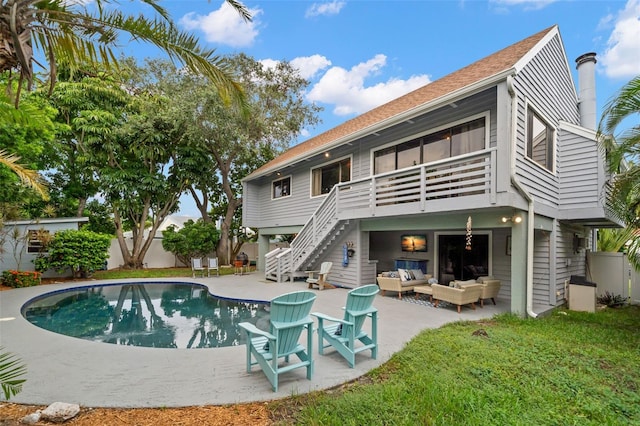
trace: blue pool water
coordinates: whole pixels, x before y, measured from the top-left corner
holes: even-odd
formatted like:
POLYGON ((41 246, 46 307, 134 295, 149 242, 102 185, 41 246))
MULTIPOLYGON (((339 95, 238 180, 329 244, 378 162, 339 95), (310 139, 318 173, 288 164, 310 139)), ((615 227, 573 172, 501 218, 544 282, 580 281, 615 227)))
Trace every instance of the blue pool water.
POLYGON ((206 287, 196 284, 156 283, 105 285, 77 288, 46 294, 27 303, 22 310, 23 316, 34 325, 53 332, 88 340, 123 345, 164 348, 208 348, 234 346, 245 344, 239 326, 239 322, 250 322, 262 329, 269 329, 269 304, 265 302, 233 300, 215 297, 209 294, 206 287))

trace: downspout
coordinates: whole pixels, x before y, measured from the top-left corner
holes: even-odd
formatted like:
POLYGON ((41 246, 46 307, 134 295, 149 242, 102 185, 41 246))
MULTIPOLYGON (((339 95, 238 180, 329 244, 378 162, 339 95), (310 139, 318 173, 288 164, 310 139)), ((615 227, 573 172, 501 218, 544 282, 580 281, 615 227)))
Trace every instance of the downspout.
POLYGON ((511 104, 512 108, 511 115, 512 120, 511 127, 511 135, 510 176, 510 180, 513 185, 527 201, 528 205, 527 235, 526 272, 526 312, 530 317, 535 318, 539 315, 533 312, 533 275, 534 221, 534 210, 533 199, 529 193, 522 185, 519 181, 516 175, 516 152, 517 124, 517 105, 516 94, 513 81, 513 75, 508 75, 506 81, 507 89, 511 98, 511 104))

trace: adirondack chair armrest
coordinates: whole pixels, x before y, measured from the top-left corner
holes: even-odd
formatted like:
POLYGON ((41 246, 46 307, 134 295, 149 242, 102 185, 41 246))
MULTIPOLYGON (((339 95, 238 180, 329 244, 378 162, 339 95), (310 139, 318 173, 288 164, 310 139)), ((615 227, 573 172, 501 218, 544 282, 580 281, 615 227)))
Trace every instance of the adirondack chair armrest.
POLYGON ((239 324, 239 326, 244 329, 251 334, 259 335, 265 337, 270 340, 275 341, 276 337, 273 335, 269 333, 259 329, 254 325, 251 323, 245 322, 243 322, 239 324))
POLYGON ((372 306, 364 310, 358 311, 347 311, 348 314, 355 316, 366 315, 370 316, 374 313, 377 312, 377 308, 376 308, 372 306))
POLYGON ((322 313, 316 312, 310 314, 320 319, 329 321, 334 322, 336 322, 347 325, 352 325, 355 323, 347 321, 343 319, 336 318, 322 313))
POLYGON ((312 319, 308 317, 298 321, 292 322, 288 322, 272 321, 271 323, 272 327, 279 330, 282 329, 293 328, 291 327, 307 326, 313 323, 312 319))

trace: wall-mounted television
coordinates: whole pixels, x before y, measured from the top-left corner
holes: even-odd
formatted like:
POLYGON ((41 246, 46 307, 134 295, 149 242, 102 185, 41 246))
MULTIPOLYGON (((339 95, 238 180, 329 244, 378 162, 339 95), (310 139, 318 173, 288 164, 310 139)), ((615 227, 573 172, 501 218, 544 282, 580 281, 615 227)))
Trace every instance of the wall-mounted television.
POLYGON ((401 236, 401 247, 403 252, 427 252, 427 240, 426 235, 422 234, 408 234, 401 236))

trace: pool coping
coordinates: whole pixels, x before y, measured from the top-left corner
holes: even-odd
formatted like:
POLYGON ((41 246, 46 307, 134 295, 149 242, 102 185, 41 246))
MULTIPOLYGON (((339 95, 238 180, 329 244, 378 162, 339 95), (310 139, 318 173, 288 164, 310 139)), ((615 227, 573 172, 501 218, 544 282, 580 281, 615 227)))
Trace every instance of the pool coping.
MULTIPOLYGON (((58 400, 87 407, 124 408, 147 407, 179 407, 265 401, 331 388, 355 379, 387 361, 421 331, 455 321, 484 319, 509 310, 506 302, 498 300, 498 304, 476 309, 464 308, 459 315, 455 308, 436 308, 399 301, 395 295, 378 296, 374 304, 379 310, 378 330, 379 336, 378 358, 374 361, 366 351, 358 355, 355 367, 351 368, 333 349, 325 350, 325 355, 317 354, 317 340, 314 335, 314 376, 308 381, 303 368, 281 375, 278 392, 273 392, 267 379, 256 365, 250 374, 245 371, 245 346, 216 348, 180 349, 148 348, 116 345, 89 341, 57 334, 40 328, 28 322, 21 314, 22 307, 27 301, 46 293, 76 287, 117 283, 174 282, 204 284, 212 294, 225 298, 248 300, 269 300, 280 294, 306 289, 305 282, 279 283, 265 280, 262 274, 254 272, 246 275, 231 275, 207 278, 187 278, 112 280, 88 281, 23 288, 0 292, 0 346, 20 357, 28 370, 22 392, 11 398, 12 402, 39 405, 47 405, 58 400)), ((318 290, 312 311, 341 317, 347 289, 318 290)))

